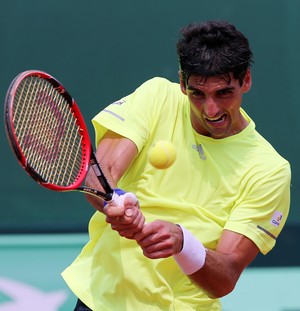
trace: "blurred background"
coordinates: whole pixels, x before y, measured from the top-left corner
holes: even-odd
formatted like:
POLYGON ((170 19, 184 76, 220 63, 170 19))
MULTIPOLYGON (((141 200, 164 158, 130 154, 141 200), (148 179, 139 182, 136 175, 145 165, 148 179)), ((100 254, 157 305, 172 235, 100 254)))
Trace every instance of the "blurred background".
MULTIPOLYGON (((250 310, 265 311, 299 311, 300 257, 298 249, 300 242, 300 221, 299 162, 300 152, 298 135, 300 131, 298 116, 300 112, 298 93, 300 62, 300 0, 227 0, 153 1, 53 0, 10 0, 0 2, 0 95, 3 103, 9 83, 20 72, 30 69, 38 69, 48 72, 60 80, 77 101, 83 113, 93 138, 93 129, 89 120, 105 106, 131 92, 144 81, 155 76, 162 76, 174 81, 178 80, 178 67, 175 47, 181 27, 190 23, 214 19, 224 19, 234 24, 248 37, 254 54, 253 79, 252 90, 245 96, 243 106, 255 121, 258 130, 291 163, 293 176, 291 212, 286 227, 278 239, 276 247, 266 256, 260 255, 242 276, 234 292, 223 299, 224 311, 250 310)), ((75 299, 60 277, 60 273, 77 255, 88 238, 87 227, 89 219, 94 211, 85 201, 83 195, 76 193, 58 193, 42 188, 29 178, 17 162, 8 144, 3 124, 0 134, 1 156, 0 168, 2 177, 0 181, 1 208, 0 225, 0 311, 41 311, 73 310, 75 299)), ((0 112, 3 121, 3 108, 0 112)))

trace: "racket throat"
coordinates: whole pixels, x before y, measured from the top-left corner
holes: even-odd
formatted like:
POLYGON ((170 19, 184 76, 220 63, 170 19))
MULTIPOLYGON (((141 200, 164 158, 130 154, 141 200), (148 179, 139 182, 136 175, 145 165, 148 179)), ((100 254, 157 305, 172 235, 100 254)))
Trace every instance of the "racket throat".
POLYGON ((111 200, 114 191, 108 182, 108 181, 103 173, 95 155, 95 154, 92 150, 91 155, 90 164, 96 176, 104 190, 107 195, 111 200))

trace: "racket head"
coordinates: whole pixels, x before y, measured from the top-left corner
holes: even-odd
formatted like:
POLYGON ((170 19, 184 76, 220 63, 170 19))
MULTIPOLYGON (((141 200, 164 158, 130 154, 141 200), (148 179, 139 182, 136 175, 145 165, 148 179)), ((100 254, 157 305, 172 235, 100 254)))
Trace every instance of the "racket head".
POLYGON ((18 75, 10 85, 5 98, 5 126, 8 139, 13 150, 20 164, 33 179, 41 185, 51 190, 60 191, 76 190, 83 182, 88 170, 91 153, 91 142, 88 134, 88 130, 78 106, 71 96, 58 80, 43 71, 29 70, 18 75))

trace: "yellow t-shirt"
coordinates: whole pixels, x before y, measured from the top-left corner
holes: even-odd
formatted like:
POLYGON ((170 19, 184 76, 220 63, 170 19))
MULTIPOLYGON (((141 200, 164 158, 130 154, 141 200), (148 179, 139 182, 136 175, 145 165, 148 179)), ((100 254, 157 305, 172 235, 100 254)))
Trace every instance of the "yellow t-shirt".
MULTIPOLYGON (((96 116, 93 121, 96 133, 96 145, 108 129, 127 137, 135 143, 139 152, 139 156, 118 183, 118 187, 136 193, 147 222, 160 219, 183 225, 208 248, 215 249, 224 228, 245 235, 255 243, 264 255, 272 249, 288 215, 290 199, 290 167, 288 162, 280 156, 266 140, 256 132, 254 123, 244 111, 242 111, 250 124, 239 134, 222 139, 214 139, 197 134, 191 126, 189 104, 187 97, 181 91, 179 85, 162 78, 155 78, 146 82, 130 95, 110 105, 96 116), (154 141, 164 139, 174 143, 177 150, 176 162, 167 170, 157 170, 147 162, 147 153, 154 141)), ((63 276, 74 293, 94 311, 103 310, 125 311, 144 310, 221 310, 219 299, 210 299, 183 274, 172 257, 158 260, 151 260, 144 257, 140 248, 134 241, 119 237, 105 221, 105 216, 96 211, 89 224, 90 240, 73 264, 63 272, 63 276)))

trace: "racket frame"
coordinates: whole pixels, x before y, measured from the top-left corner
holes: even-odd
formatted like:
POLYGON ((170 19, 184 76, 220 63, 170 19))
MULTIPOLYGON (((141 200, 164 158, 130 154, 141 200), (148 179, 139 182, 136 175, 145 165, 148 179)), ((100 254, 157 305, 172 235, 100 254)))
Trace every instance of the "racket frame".
POLYGON ((29 70, 18 74, 11 83, 8 89, 5 100, 5 110, 4 114, 5 118, 5 126, 7 135, 10 145, 18 160, 18 161, 27 173, 38 183, 42 186, 51 190, 58 191, 80 191, 84 193, 93 195, 107 201, 111 200, 114 192, 107 180, 94 153, 86 124, 78 106, 73 98, 57 79, 43 71, 35 70, 29 70), (81 137, 82 156, 80 168, 80 172, 77 176, 76 180, 71 184, 67 186, 61 186, 48 182, 39 174, 35 170, 28 162, 22 151, 15 133, 13 121, 13 102, 18 88, 21 82, 25 79, 33 76, 45 80, 50 83, 53 87, 66 101, 77 124, 81 137), (100 191, 89 187, 82 186, 90 165, 98 179, 105 192, 100 191))

